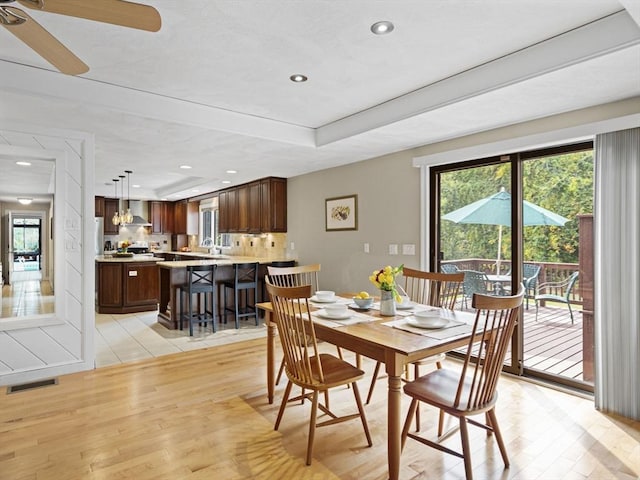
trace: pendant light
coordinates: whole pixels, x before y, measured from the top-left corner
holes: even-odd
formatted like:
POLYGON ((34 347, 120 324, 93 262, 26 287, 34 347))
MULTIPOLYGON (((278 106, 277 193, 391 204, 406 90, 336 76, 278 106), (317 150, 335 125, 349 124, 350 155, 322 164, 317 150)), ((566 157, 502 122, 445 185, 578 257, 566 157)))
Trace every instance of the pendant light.
MULTIPOLYGON (((113 217, 112 218, 112 224, 115 225, 119 225, 120 223, 119 213, 118 210, 116 210, 113 217)), ((114 183, 115 197, 118 198, 117 189, 119 179, 111 179, 114 183)))
POLYGON ((127 185, 128 189, 127 204, 127 209, 125 214, 124 215, 124 223, 127 224, 131 224, 133 221, 133 216, 130 209, 130 174, 133 173, 131 170, 124 170, 127 175, 127 185))
POLYGON ((119 175, 120 180, 121 184, 121 195, 119 205, 120 203, 119 222, 123 227, 127 223, 125 222, 124 201, 124 181, 125 175, 119 175))

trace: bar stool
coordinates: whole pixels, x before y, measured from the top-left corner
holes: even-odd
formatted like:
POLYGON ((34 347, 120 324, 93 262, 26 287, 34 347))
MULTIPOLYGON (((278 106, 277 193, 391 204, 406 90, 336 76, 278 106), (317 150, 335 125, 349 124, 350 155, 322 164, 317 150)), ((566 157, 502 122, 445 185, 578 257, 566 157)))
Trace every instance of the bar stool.
MULTIPOLYGON (((269 264, 268 267, 283 268, 296 266, 296 260, 288 260, 286 261, 274 261, 269 264)), ((266 282, 264 279, 260 282, 261 284, 261 298, 264 303, 269 301, 268 295, 266 291, 266 282)))
POLYGON ((211 321, 213 332, 216 332, 216 285, 215 280, 217 265, 213 264, 207 265, 187 266, 187 276, 188 280, 186 284, 180 286, 181 298, 186 294, 187 298, 188 311, 182 309, 180 317, 180 330, 183 330, 183 320, 189 321, 189 334, 193 337, 193 323, 197 322, 201 325, 211 321), (197 295, 196 308, 194 311, 193 299, 193 295, 197 295), (204 296, 204 309, 201 309, 201 296, 204 296))
POLYGON ((224 301, 224 305, 223 312, 225 316, 225 324, 227 311, 235 313, 235 328, 239 329, 239 318, 254 317, 256 325, 259 325, 258 314, 256 307, 258 288, 258 275, 259 263, 255 263, 248 263, 234 264, 234 280, 223 281, 224 291, 223 295, 224 301), (234 307, 227 307, 227 288, 232 289, 234 294, 234 307), (253 290, 253 304, 249 303, 249 290, 253 290), (245 292, 244 299, 244 306, 241 308, 241 294, 243 290, 245 292))

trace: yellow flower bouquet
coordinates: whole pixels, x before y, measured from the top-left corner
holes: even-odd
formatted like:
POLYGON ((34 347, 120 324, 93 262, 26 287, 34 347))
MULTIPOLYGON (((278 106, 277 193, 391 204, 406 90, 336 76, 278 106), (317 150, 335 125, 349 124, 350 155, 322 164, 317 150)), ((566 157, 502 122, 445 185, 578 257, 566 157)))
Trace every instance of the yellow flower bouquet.
POLYGON ((401 274, 403 270, 403 265, 396 267, 387 266, 379 270, 374 271, 369 278, 372 283, 379 289, 382 291, 392 292, 393 296, 396 300, 400 301, 400 296, 396 289, 396 283, 395 279, 397 275, 401 274))

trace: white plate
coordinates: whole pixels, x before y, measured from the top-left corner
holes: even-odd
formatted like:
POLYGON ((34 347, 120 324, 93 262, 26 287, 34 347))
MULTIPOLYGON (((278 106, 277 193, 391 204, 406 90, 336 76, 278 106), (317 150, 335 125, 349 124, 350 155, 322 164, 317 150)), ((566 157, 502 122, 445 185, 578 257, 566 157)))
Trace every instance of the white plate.
POLYGON ((436 329, 441 328, 445 326, 449 323, 449 319, 439 317, 435 317, 427 319, 422 319, 419 321, 412 317, 407 317, 406 321, 409 325, 417 328, 430 329, 436 329))
POLYGON ((313 312, 319 316, 319 317, 327 319, 338 320, 342 320, 350 318, 353 314, 347 310, 346 312, 336 314, 327 312, 327 311, 323 309, 315 312, 313 312))
POLYGON ((396 308, 400 310, 408 310, 414 307, 415 307, 416 303, 412 302, 411 302, 404 304, 400 304, 396 303, 396 308))
POLYGON ((321 303, 334 303, 338 300, 334 297, 333 299, 329 300, 321 300, 319 299, 314 295, 310 297, 310 299, 312 302, 321 303))

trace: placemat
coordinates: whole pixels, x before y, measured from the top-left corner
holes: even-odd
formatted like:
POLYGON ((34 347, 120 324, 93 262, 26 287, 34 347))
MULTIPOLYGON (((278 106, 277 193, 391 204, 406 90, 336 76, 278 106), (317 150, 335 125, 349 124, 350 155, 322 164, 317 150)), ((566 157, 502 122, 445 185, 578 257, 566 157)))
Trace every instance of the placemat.
POLYGON ((316 323, 332 328, 348 325, 353 325, 353 324, 369 322, 377 320, 377 318, 363 313, 357 312, 350 310, 352 317, 342 320, 333 320, 321 317, 317 315, 317 312, 312 312, 311 316, 314 323, 316 323))
POLYGON ((447 326, 437 329, 423 329, 411 326, 407 324, 406 319, 401 319, 395 320, 381 324, 383 325, 436 339, 440 340, 469 333, 472 331, 472 326, 459 321, 450 319, 447 326))

